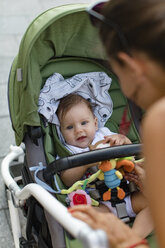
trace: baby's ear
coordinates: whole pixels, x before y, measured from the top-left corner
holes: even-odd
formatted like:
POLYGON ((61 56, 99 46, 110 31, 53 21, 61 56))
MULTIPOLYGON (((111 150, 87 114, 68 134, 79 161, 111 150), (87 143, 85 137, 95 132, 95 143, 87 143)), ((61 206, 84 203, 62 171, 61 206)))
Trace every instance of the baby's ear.
POLYGON ((98 129, 98 120, 96 116, 94 117, 95 119, 95 125, 97 131, 98 129))

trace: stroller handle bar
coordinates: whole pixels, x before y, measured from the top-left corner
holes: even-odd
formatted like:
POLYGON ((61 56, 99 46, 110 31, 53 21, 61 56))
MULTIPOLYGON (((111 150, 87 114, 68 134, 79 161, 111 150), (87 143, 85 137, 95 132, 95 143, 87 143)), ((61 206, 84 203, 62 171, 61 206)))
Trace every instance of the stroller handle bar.
POLYGON ((116 146, 100 149, 82 153, 59 159, 54 161, 47 166, 43 173, 45 180, 48 181, 50 180, 51 176, 63 170, 80 166, 87 164, 98 162, 115 158, 119 158, 131 156, 135 156, 140 155, 142 149, 142 145, 140 144, 130 144, 128 145, 116 146))
POLYGON ((23 188, 20 188, 16 181, 12 177, 10 173, 10 165, 12 161, 20 156, 24 153, 22 147, 12 146, 9 148, 11 149, 10 153, 6 156, 2 162, 1 167, 1 172, 5 183, 8 188, 11 195, 11 202, 9 212, 12 212, 16 217, 11 218, 11 223, 12 227, 15 246, 17 248, 19 248, 19 239, 21 236, 21 227, 18 220, 19 219, 18 208, 23 202, 25 200, 32 196, 43 206, 45 210, 49 212, 52 216, 55 219, 74 237, 80 239, 82 242, 84 247, 89 248, 100 248, 98 247, 108 248, 108 242, 106 234, 104 231, 99 229, 95 230, 91 229, 86 223, 75 218, 71 216, 71 215, 67 210, 67 208, 63 205, 54 197, 42 187, 35 183, 31 183, 27 185, 23 188), (18 229, 14 227, 18 225, 18 229))

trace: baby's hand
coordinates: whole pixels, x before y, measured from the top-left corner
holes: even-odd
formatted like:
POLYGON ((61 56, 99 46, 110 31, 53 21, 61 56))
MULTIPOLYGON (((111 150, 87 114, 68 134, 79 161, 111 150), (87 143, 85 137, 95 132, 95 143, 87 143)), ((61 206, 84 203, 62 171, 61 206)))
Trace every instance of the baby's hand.
POLYGON ((104 143, 108 143, 112 146, 121 145, 127 144, 131 144, 131 142, 125 135, 119 134, 113 134, 115 135, 106 136, 105 135, 104 140, 105 138, 104 143))

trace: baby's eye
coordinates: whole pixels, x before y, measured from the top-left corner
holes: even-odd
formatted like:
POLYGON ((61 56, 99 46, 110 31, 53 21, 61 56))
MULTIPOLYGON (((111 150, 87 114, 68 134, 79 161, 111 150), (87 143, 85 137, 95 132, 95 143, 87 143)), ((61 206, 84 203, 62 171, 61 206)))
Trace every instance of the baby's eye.
POLYGON ((68 126, 65 128, 69 130, 73 128, 73 126, 71 125, 69 126, 68 126))
POLYGON ((88 121, 85 121, 81 122, 81 125, 85 125, 89 122, 88 121))

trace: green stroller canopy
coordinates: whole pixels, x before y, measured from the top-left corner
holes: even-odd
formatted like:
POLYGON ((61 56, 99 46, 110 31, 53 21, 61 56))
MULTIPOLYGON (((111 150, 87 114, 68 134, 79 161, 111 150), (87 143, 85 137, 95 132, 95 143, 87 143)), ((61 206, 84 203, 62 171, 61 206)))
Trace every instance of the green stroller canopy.
MULTIPOLYGON (((106 60, 106 56, 98 34, 98 30, 91 25, 85 9, 88 6, 84 4, 76 4, 74 5, 66 5, 50 9, 38 16, 30 25, 23 37, 20 45, 19 52, 13 63, 10 74, 9 81, 9 104, 10 112, 13 128, 15 132, 16 144, 19 145, 23 140, 23 138, 28 126, 40 126, 40 117, 38 113, 38 98, 42 87, 47 77, 49 77, 53 72, 57 71, 65 77, 74 75, 75 71, 83 72, 83 63, 76 63, 74 59, 77 58, 88 58, 93 59, 106 60), (73 58, 71 64, 68 58, 73 58)), ((89 71, 95 70, 89 66, 89 71)))

